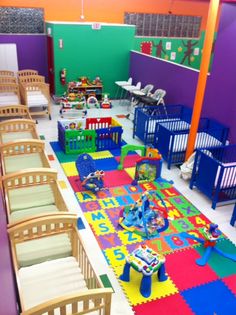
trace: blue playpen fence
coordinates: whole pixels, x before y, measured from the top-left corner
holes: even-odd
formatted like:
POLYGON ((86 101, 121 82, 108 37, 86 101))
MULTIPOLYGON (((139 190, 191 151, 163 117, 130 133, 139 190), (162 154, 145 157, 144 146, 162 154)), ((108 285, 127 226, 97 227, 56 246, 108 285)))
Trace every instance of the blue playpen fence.
MULTIPOLYGON (((154 143, 154 147, 157 148, 162 155, 164 160, 167 162, 169 170, 172 164, 180 164, 184 162, 188 140, 190 125, 188 126, 182 121, 169 121, 167 122, 162 122, 156 127, 154 143)), ((217 121, 206 118, 200 118, 199 125, 195 145, 195 149, 200 148, 222 146, 220 145, 225 145, 228 136, 229 128, 217 122, 217 121)))
POLYGON ((134 120, 133 137, 137 137, 145 143, 143 144, 153 144, 154 142, 155 131, 158 124, 164 121, 178 120, 182 120, 186 122, 190 123, 192 114, 192 110, 186 106, 177 104, 179 105, 166 105, 165 108, 162 106, 158 106, 158 112, 157 110, 157 106, 145 106, 141 108, 137 107, 135 110, 134 120))
POLYGON ((194 166, 190 183, 190 188, 196 187, 209 198, 212 200, 212 208, 215 210, 217 203, 231 201, 236 199, 236 145, 229 145, 220 147, 200 149, 196 150, 196 154, 195 159, 194 166))

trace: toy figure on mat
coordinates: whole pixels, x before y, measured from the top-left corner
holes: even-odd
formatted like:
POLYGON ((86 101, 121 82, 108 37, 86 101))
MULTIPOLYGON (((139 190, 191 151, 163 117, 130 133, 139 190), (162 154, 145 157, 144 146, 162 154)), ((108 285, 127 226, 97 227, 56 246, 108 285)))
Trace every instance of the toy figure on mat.
POLYGON ((201 258, 197 259, 196 262, 199 266, 205 266, 209 258, 212 251, 214 251, 220 255, 231 260, 236 261, 236 254, 225 253, 216 247, 216 242, 221 233, 218 229, 218 225, 216 224, 211 223, 208 228, 205 228, 203 232, 204 238, 204 239, 195 236, 191 234, 189 234, 185 232, 181 233, 180 235, 185 238, 189 238, 194 240, 202 244, 206 249, 205 253, 204 254, 201 258))
POLYGON ((120 215, 119 223, 123 228, 133 232, 142 236, 146 236, 148 238, 159 235, 157 234, 163 231, 168 228, 169 224, 167 210, 164 200, 159 196, 157 192, 153 191, 145 191, 141 196, 133 205, 129 205, 124 207, 121 212, 120 215), (161 209, 153 205, 151 205, 151 201, 156 197, 161 200, 163 208, 161 209))
POLYGON ((104 188, 103 178, 104 176, 104 172, 102 171, 96 170, 95 164, 94 161, 90 155, 85 153, 80 155, 79 156, 76 161, 76 167, 78 171, 83 188, 84 187, 88 190, 89 190, 95 193, 104 188))

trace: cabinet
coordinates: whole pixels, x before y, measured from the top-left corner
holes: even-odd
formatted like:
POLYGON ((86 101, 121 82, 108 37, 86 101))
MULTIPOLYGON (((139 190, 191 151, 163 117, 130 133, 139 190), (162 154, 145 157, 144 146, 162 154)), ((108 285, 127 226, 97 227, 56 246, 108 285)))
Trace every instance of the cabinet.
POLYGON ((95 95, 98 100, 101 100, 102 98, 103 88, 102 84, 96 85, 80 85, 76 82, 69 82, 68 85, 68 93, 74 93, 78 94, 79 93, 83 93, 87 99, 90 95, 95 95))

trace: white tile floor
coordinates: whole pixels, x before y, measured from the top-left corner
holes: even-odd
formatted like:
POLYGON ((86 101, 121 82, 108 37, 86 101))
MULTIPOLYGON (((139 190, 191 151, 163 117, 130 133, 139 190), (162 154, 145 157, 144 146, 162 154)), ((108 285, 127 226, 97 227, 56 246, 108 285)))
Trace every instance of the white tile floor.
MULTIPOLYGON (((61 190, 70 210, 81 216, 86 227, 86 229, 80 231, 81 235, 84 239, 87 250, 92 261, 95 261, 95 267, 99 274, 108 274, 109 278, 112 283, 115 293, 112 300, 112 315, 126 315, 133 314, 132 310, 128 303, 118 282, 111 269, 107 264, 103 255, 85 219, 68 181, 58 161, 56 160, 51 162, 51 167, 52 167, 58 170, 58 179, 66 182, 68 187, 69 188, 61 190)), ((236 227, 232 227, 229 223, 233 208, 233 204, 217 207, 215 211, 211 207, 211 201, 195 189, 194 190, 190 190, 187 182, 180 178, 178 168, 173 166, 171 170, 168 170, 165 163, 163 163, 162 176, 165 179, 174 181, 174 186, 200 210, 205 215, 213 222, 218 224, 221 231, 227 235, 232 242, 236 243, 236 227)), ((133 123, 127 119, 120 119, 114 116, 117 114, 127 114, 127 107, 124 103, 121 105, 117 102, 113 102, 113 109, 98 109, 92 108, 88 110, 88 117, 107 117, 111 116, 118 120, 123 126, 124 131, 123 138, 128 144, 143 144, 137 139, 132 139, 132 131, 133 123)), ((45 136, 46 150, 48 154, 53 154, 53 152, 49 142, 57 140, 57 121, 59 117, 59 105, 52 105, 52 120, 50 121, 46 118, 39 118, 37 127, 39 134, 45 136)))

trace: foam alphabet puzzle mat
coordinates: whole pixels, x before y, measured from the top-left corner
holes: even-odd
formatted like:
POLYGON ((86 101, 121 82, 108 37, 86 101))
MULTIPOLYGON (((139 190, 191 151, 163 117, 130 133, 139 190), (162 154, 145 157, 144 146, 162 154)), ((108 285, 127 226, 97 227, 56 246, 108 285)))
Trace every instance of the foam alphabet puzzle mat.
MULTIPOLYGON (((158 314, 173 315, 236 315, 236 246, 222 233, 218 230, 217 240, 207 244, 205 232, 210 226, 214 227, 208 219, 192 204, 183 196, 173 184, 161 178, 153 182, 144 182, 135 186, 131 185, 134 174, 135 161, 138 159, 136 154, 130 155, 125 163, 123 170, 118 170, 119 153, 117 150, 93 155, 96 167, 105 171, 104 190, 99 191, 95 194, 90 191, 85 191, 80 182, 78 173, 75 166, 76 155, 64 155, 57 143, 50 143, 74 191, 86 219, 90 226, 107 262, 112 268, 135 314, 140 315, 154 315, 158 314), (153 237, 139 234, 133 231, 122 227, 119 222, 124 207, 138 205, 140 201, 140 196, 149 191, 156 191, 159 197, 153 198, 151 203, 153 208, 162 209, 166 206, 168 213, 168 227, 153 237), (165 270, 168 277, 166 281, 160 282, 155 274, 150 277, 147 270, 143 273, 137 268, 130 268, 130 281, 126 282, 119 279, 126 263, 126 257, 138 247, 143 245, 147 246, 151 251, 165 255, 165 270), (141 282, 146 281, 151 281, 151 295, 145 298, 140 291, 141 282), (201 267, 196 262, 204 258, 205 262, 201 267), (218 251, 208 249, 215 246, 218 251), (220 254, 227 253, 228 257, 220 254)), ((142 209, 142 205, 138 209, 142 209)))

